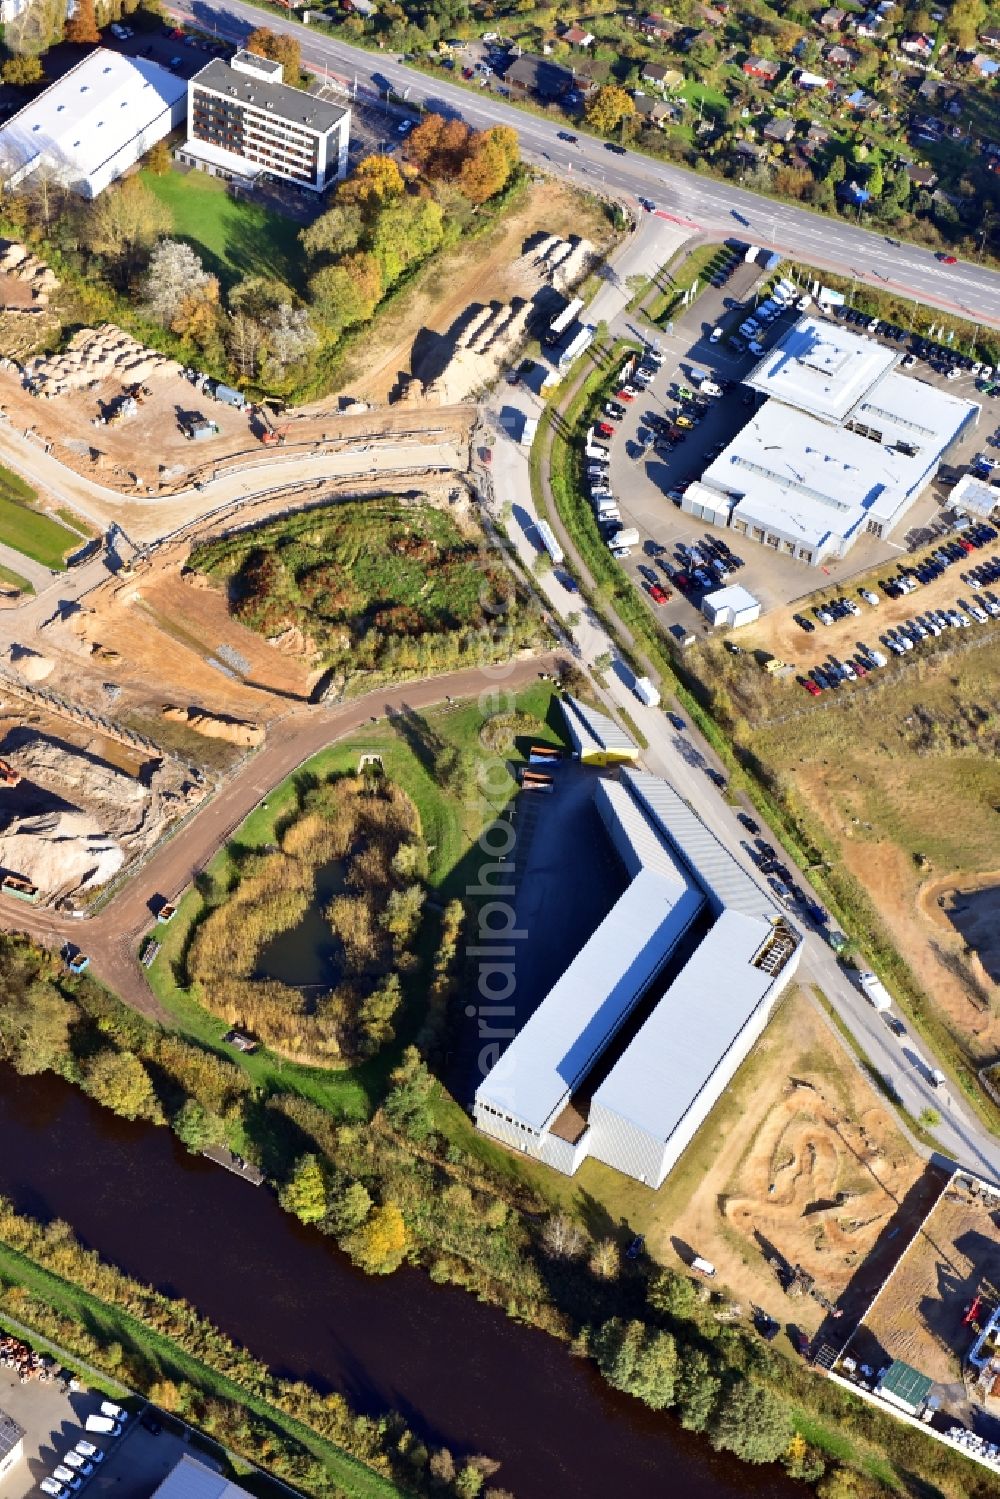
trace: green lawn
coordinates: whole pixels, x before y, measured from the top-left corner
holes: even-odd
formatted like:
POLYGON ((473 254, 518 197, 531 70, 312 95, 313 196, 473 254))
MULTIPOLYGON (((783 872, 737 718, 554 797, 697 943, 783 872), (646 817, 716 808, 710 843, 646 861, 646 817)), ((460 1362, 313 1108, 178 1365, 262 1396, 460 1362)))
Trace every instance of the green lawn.
POLYGON ((12 569, 0 566, 0 584, 14 588, 27 595, 34 594, 34 589, 30 581, 12 569))
POLYGON ((224 183, 203 173, 173 171, 161 177, 147 171, 141 175, 146 186, 172 211, 174 235, 189 242, 199 255, 206 269, 217 276, 226 290, 247 276, 259 275, 279 279, 298 291, 303 287, 303 259, 298 243, 299 225, 254 203, 233 199, 224 183))
MULTIPOLYGON (((0 542, 22 553, 44 566, 58 570, 65 569, 65 558, 80 542, 80 535, 53 518, 31 508, 37 500, 37 493, 14 472, 0 468, 0 542)), ((12 579, 17 580, 18 574, 10 574, 12 579)))

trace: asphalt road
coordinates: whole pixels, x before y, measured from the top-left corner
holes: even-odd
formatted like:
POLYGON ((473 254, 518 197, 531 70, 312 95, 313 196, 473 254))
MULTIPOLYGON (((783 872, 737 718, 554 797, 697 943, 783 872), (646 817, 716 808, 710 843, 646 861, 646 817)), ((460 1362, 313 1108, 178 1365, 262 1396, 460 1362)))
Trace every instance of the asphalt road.
POLYGON ((526 158, 584 185, 652 199, 660 212, 695 231, 738 236, 803 259, 811 265, 836 271, 983 323, 1000 326, 1000 273, 968 262, 945 268, 926 247, 890 244, 885 236, 795 206, 777 203, 715 178, 705 177, 633 152, 620 157, 587 135, 579 135, 575 146, 559 140, 559 124, 514 108, 501 100, 418 72, 385 55, 376 55, 232 0, 220 5, 203 0, 180 0, 169 6, 170 13, 236 43, 258 24, 299 37, 306 66, 354 88, 391 87, 413 101, 445 107, 478 128, 500 123, 516 126, 526 158))

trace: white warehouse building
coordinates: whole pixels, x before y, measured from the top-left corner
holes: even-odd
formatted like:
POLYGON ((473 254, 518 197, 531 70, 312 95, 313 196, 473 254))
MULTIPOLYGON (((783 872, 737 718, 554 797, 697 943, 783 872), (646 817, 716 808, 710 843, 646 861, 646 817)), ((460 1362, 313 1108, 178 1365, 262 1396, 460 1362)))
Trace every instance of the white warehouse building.
POLYGON ((600 779, 594 792, 598 812, 630 879, 629 887, 519 1032, 475 1094, 476 1126, 493 1137, 570 1175, 590 1155, 654 1188, 661 1184, 760 1035, 798 961, 801 936, 774 901, 667 783, 645 772, 625 768, 618 779, 600 779))
POLYGON ((187 83, 165 68, 143 58, 131 58, 98 47, 12 117, 0 130, 0 173, 7 188, 16 188, 42 169, 82 198, 93 199, 134 165, 156 143, 184 121, 187 83))
POLYGON ((747 538, 816 567, 829 558, 843 558, 861 535, 889 536, 933 479, 944 455, 970 424, 979 420, 979 405, 897 371, 898 352, 840 326, 807 315, 760 360, 745 383, 767 399, 754 416, 684 495, 681 509, 712 524, 727 525, 747 538))

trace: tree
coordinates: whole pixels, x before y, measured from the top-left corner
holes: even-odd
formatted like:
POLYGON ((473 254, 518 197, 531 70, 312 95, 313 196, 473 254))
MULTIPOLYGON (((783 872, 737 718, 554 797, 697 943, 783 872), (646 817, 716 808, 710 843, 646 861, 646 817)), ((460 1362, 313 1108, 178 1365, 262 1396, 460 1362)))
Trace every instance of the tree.
POLYGON ((704 1431, 708 1425, 715 1407, 721 1382, 714 1370, 711 1360, 702 1350, 695 1348, 685 1352, 677 1385, 678 1412, 682 1426, 691 1431, 704 1431))
POLYGON ((95 0, 78 0, 73 16, 67 21, 64 35, 67 42, 85 45, 100 43, 101 39, 96 16, 95 0))
POLYGON ((636 1397, 654 1409, 663 1409, 674 1403, 677 1368, 677 1349, 669 1333, 650 1328, 638 1319, 627 1323, 615 1318, 602 1326, 592 1340, 592 1350, 603 1376, 612 1386, 636 1397))
POLYGON ((458 119, 447 120, 439 114, 430 113, 408 135, 403 150, 404 158, 430 179, 449 178, 457 175, 467 154, 472 133, 469 127, 458 119))
POLYGON ((791 1477, 807 1482, 814 1482, 822 1476, 825 1470, 825 1464, 821 1456, 810 1446, 802 1435, 796 1432, 793 1436, 786 1451, 783 1455, 783 1461, 791 1477))
POLYGON ((383 1105, 385 1115, 394 1127, 413 1141, 420 1143, 427 1139, 433 1130, 432 1102, 435 1082, 416 1049, 411 1046, 406 1049, 400 1066, 391 1073, 390 1081, 391 1087, 383 1105))
POLYGON ((283 33, 278 34, 265 27, 259 27, 252 32, 246 43, 246 50, 281 64, 283 69, 283 82, 296 87, 301 81, 301 45, 293 36, 283 33))
POLYGON ((613 657, 611 651, 605 651, 596 656, 592 664, 594 671, 599 674, 603 674, 610 670, 613 664, 613 657))
POLYGON ((620 1249, 613 1239, 605 1238, 594 1245, 589 1262, 589 1269, 596 1278, 604 1280, 612 1280, 617 1278, 620 1268, 620 1249))
POLYGON ((384 203, 403 196, 405 186, 399 167, 391 156, 377 154, 362 159, 351 176, 342 183, 337 192, 337 205, 358 204, 364 213, 375 211, 384 203))
POLYGON ((12 86, 29 87, 41 81, 44 75, 41 61, 36 56, 15 56, 5 59, 0 70, 3 82, 12 86))
POLYGON ((314 1154, 305 1154, 296 1161, 291 1177, 280 1189, 279 1200, 283 1208, 297 1217, 305 1224, 317 1223, 326 1217, 328 1209, 326 1185, 323 1169, 319 1158, 314 1154))
POLYGON ((356 1263, 369 1274, 389 1274, 398 1268, 406 1254, 408 1239, 405 1223, 399 1207, 392 1201, 374 1209, 361 1226, 345 1237, 342 1245, 356 1263))
POLYGON ((339 1237, 356 1229, 363 1223, 371 1210, 372 1202, 370 1195, 362 1182, 352 1180, 338 1190, 328 1191, 328 1212, 322 1224, 325 1230, 339 1237))
POLYGON ((217 278, 204 270, 201 260, 191 247, 183 241, 163 238, 153 251, 142 284, 143 309, 148 316, 164 327, 172 326, 186 301, 208 295, 218 303, 219 285, 217 278))
POLYGON ((459 189, 474 205, 483 203, 501 191, 508 181, 511 169, 506 148, 493 132, 486 132, 478 138, 462 166, 458 180, 459 189))
POLYGON ((229 352, 241 380, 250 381, 256 378, 265 350, 265 340, 264 331, 257 320, 245 313, 238 312, 230 315, 227 334, 229 352))
POLYGON ((364 227, 362 214, 358 205, 353 203, 339 203, 320 216, 300 234, 300 241, 307 254, 314 257, 324 253, 334 256, 344 255, 355 248, 360 240, 364 227))
POLYGON ((661 1269, 650 1284, 647 1293, 647 1299, 651 1307, 674 1318, 689 1318, 693 1315, 697 1302, 695 1286, 689 1277, 668 1269, 661 1269))
POLYGON ((16 963, 4 965, 5 970, 0 978, 0 1053, 21 1075, 30 1075, 53 1069, 69 1051, 69 1029, 73 1011, 53 984, 37 978, 28 979, 26 970, 16 963), (11 971, 11 967, 17 971, 17 978, 11 971))
POLYGON ((296 309, 287 303, 281 303, 271 315, 267 327, 267 340, 271 361, 282 375, 290 365, 301 364, 318 344, 318 338, 309 321, 307 312, 301 308, 296 309))
POLYGON ((544 576, 552 570, 552 559, 549 553, 543 550, 536 555, 533 562, 533 571, 536 576, 540 578, 544 576))
POLYGON ((838 1464, 826 1472, 816 1487, 817 1499, 859 1499, 861 1492, 860 1482, 857 1474, 848 1467, 838 1464))
POLYGON ((83 239, 88 248, 116 263, 126 277, 139 252, 150 246, 171 227, 171 211, 144 185, 139 177, 132 177, 105 190, 86 210, 83 225, 83 239))
POLYGON ((208 1147, 223 1143, 225 1136, 225 1128, 222 1120, 208 1111, 195 1098, 187 1098, 174 1118, 172 1127, 177 1136, 192 1154, 200 1154, 208 1147))
POLYGON ((551 1258, 559 1260, 572 1260, 577 1258, 585 1247, 586 1238, 582 1230, 572 1217, 562 1212, 550 1215, 543 1228, 541 1239, 543 1249, 551 1258))
POLYGON ((838 152, 831 160, 826 176, 827 180, 834 184, 835 186, 844 181, 846 174, 846 164, 845 159, 842 153, 838 152))
POLYGON ((421 264, 439 247, 443 239, 443 210, 433 199, 407 197, 385 203, 378 213, 370 234, 370 251, 380 265, 384 287, 390 288, 410 266, 421 264))
POLYGON ((84 1089, 98 1102, 123 1117, 130 1119, 143 1118, 161 1122, 163 1116, 148 1073, 139 1058, 131 1053, 115 1051, 109 1048, 98 1052, 85 1066, 83 1076, 84 1089))
POLYGON ((635 112, 635 103, 625 90, 614 84, 601 86, 586 107, 587 122, 595 129, 606 134, 612 133, 623 121, 632 117, 635 112))
POLYGON ((383 296, 382 272, 377 259, 366 252, 346 256, 340 264, 326 267, 310 278, 309 289, 314 314, 329 330, 337 332, 368 320, 383 296))
POLYGON ((789 1410, 782 1400, 765 1387, 748 1379, 741 1379, 720 1401, 715 1415, 711 1441, 716 1450, 729 1450, 746 1462, 765 1463, 777 1460, 787 1449, 793 1433, 789 1410))
POLYGON ((155 142, 145 156, 145 165, 155 176, 165 176, 171 171, 171 153, 166 141, 162 139, 155 142))

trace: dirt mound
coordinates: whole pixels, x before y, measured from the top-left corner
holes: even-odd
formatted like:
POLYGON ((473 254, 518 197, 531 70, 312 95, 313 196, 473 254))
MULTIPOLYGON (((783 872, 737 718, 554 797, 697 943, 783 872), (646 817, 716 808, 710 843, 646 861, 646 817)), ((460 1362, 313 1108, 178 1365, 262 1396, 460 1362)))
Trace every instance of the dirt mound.
POLYGON ((37 683, 46 679, 54 669, 54 661, 27 647, 13 645, 10 650, 10 662, 22 677, 29 682, 37 683))
POLYGON ((184 708, 167 705, 162 710, 162 715, 166 720, 183 724, 206 737, 223 740, 232 744, 245 747, 256 746, 263 742, 265 735, 264 727, 244 721, 224 717, 194 707, 184 708))
POLYGON ((100 887, 117 873, 124 861, 124 852, 117 840, 103 833, 91 817, 78 810, 57 811, 53 810, 26 817, 14 817, 0 834, 0 866, 25 877, 46 895, 53 896, 67 891, 100 887))
POLYGON ((94 389, 106 378, 112 376, 128 385, 142 384, 155 374, 176 376, 181 370, 179 363, 143 345, 113 324, 104 324, 96 329, 85 328, 76 333, 62 353, 37 357, 27 363, 25 371, 28 388, 41 397, 52 398, 73 390, 94 389))

